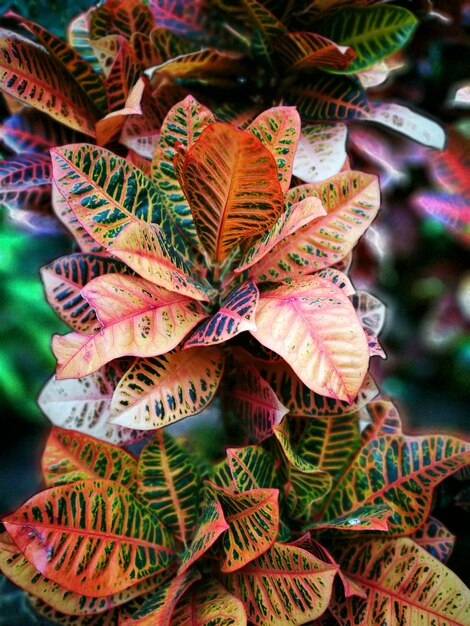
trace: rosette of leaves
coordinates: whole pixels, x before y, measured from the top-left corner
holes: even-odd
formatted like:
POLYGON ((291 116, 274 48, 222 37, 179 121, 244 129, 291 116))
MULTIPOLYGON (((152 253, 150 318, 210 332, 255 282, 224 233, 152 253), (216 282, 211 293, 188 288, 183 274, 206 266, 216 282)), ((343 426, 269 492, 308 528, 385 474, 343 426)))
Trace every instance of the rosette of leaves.
POLYGON ((371 626, 439 622, 465 626, 470 616, 469 589, 445 566, 455 539, 440 521, 431 516, 433 492, 442 479, 470 463, 470 444, 447 435, 409 436, 402 432, 399 416, 391 403, 381 400, 370 403, 366 413, 333 417, 285 417, 262 443, 226 449, 215 464, 202 462, 188 440, 174 438, 161 428, 149 439, 137 457, 124 449, 77 432, 53 427, 44 450, 42 470, 46 488, 2 520, 6 531, 0 535, 0 567, 4 574, 31 596, 34 608, 58 624, 108 625, 251 624, 339 624, 366 623, 371 626), (359 417, 367 426, 361 432, 359 417))
POLYGON ((276 107, 261 113, 245 131, 216 120, 211 111, 189 96, 171 109, 163 124, 154 161, 143 170, 107 150, 87 144, 68 145, 52 151, 56 209, 77 240, 81 251, 61 258, 41 269, 48 301, 74 332, 53 338, 53 349, 58 361, 56 376, 41 393, 40 404, 44 412, 63 426, 86 428, 97 423, 149 431, 203 410, 214 397, 225 365, 232 368, 233 346, 248 343, 275 352, 289 370, 290 381, 312 399, 325 395, 350 408, 370 397, 372 387, 367 372, 370 353, 376 353, 378 326, 367 328, 373 302, 366 295, 353 304, 354 290, 344 271, 352 248, 375 216, 380 203, 376 177, 349 169, 321 184, 290 187, 292 163, 299 136, 300 120, 294 107, 276 107))

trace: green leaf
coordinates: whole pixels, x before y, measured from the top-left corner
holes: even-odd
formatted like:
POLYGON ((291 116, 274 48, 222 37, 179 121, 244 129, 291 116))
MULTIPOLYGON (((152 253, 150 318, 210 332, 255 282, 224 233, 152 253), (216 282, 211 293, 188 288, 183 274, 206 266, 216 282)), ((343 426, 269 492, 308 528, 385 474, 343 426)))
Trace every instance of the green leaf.
POLYGON ((152 439, 143 449, 139 457, 138 472, 139 485, 137 495, 149 508, 153 508, 167 528, 180 540, 187 546, 191 538, 198 514, 200 478, 188 452, 163 430, 158 430, 152 439))
POLYGON ((236 597, 228 592, 218 581, 211 579, 206 579, 193 587, 179 602, 172 616, 171 626, 206 626, 247 626, 246 615, 242 602, 236 597))
POLYGON ((48 438, 42 459, 42 473, 46 486, 51 487, 91 479, 104 479, 113 481, 134 491, 137 471, 137 462, 134 456, 121 448, 94 438, 79 432, 57 428, 53 428, 48 438))
POLYGON ((362 532, 365 530, 384 531, 388 531, 388 519, 392 513, 392 509, 387 504, 377 504, 361 506, 352 512, 338 518, 325 522, 320 522, 306 525, 311 529, 317 531, 322 529, 335 531, 362 532))
POLYGON ((215 0, 214 4, 224 13, 228 15, 233 20, 242 24, 246 29, 259 31, 268 39, 274 39, 286 32, 286 28, 264 4, 255 0, 237 0, 233 1, 221 0, 215 0))
POLYGON ((320 23, 318 27, 318 32, 339 44, 351 47, 355 51, 357 56, 347 68, 340 71, 348 73, 355 73, 365 69, 388 56, 402 49, 409 40, 418 23, 417 18, 408 10, 398 6, 387 5, 368 7, 346 7, 332 14, 320 23))
POLYGON ((243 492, 261 488, 268 489, 278 486, 276 461, 269 452, 260 446, 255 445, 238 448, 228 448, 226 452, 231 475, 234 483, 238 491, 243 492))
POLYGON ((249 621, 259 624, 285 625, 305 623, 318 617, 327 609, 330 600, 333 582, 338 566, 324 563, 303 549, 285 544, 275 543, 269 550, 240 570, 223 575, 222 580, 224 584, 231 592, 243 601, 249 621))
POLYGON ((113 396, 110 419, 114 423, 133 428, 146 430, 160 428, 169 424, 200 412, 212 401, 221 379, 224 365, 224 353, 216 347, 205 347, 184 351, 176 350, 157 357, 146 359, 137 359, 120 381, 113 396))
POLYGON ((67 30, 67 39, 68 43, 97 73, 101 73, 101 68, 92 47, 90 40, 90 28, 89 19, 90 11, 81 13, 69 23, 67 30))
POLYGON ((14 513, 2 519, 7 532, 30 563, 49 579, 72 591, 90 596, 101 597, 119 592, 169 567, 175 555, 171 548, 171 538, 161 523, 150 510, 137 501, 128 490, 112 481, 100 480, 88 480, 66 485, 53 487, 34 496, 14 513))

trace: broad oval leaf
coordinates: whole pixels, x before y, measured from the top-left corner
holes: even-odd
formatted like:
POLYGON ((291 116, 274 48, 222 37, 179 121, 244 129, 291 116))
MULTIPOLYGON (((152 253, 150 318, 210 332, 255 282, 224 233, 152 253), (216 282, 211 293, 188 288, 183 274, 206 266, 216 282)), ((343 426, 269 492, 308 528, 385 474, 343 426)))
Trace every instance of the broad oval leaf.
POLYGON ((339 173, 344 165, 347 156, 346 149, 347 127, 343 124, 338 123, 333 125, 318 124, 314 125, 304 125, 295 156, 293 168, 294 175, 306 183, 312 183, 322 181, 339 173))
POLYGON ((111 418, 113 423, 133 428, 146 430, 160 428, 169 424, 200 412, 212 401, 221 379, 224 362, 223 352, 217 347, 205 347, 182 351, 175 351, 149 359, 138 359, 120 381, 113 396, 111 418))
POLYGON ((355 73, 365 69, 402 48, 410 38, 418 23, 417 18, 408 10, 398 6, 382 5, 370 7, 345 7, 327 17, 320 23, 318 32, 341 45, 350 46, 355 52, 358 57, 342 72, 355 73))
POLYGON ((278 175, 282 193, 286 192, 290 185, 293 161, 300 135, 300 128, 301 122, 299 114, 294 107, 279 106, 271 108, 263 112, 252 121, 246 129, 253 133, 273 155, 276 161, 278 171, 278 175))
POLYGON ((86 95, 77 89, 75 80, 62 66, 60 62, 42 48, 25 40, 2 37, 0 41, 0 82, 3 91, 24 103, 35 108, 52 117, 66 126, 90 136, 95 137, 94 124, 98 116, 97 111, 86 95))
POLYGON ((316 68, 345 70, 356 57, 354 50, 346 46, 340 46, 332 41, 316 33, 308 32, 291 32, 283 34, 276 42, 275 51, 278 63, 284 72, 293 72, 309 70, 316 68))
POLYGON ((206 316, 199 303, 187 297, 156 286, 143 279, 119 274, 112 274, 96 278, 83 289, 83 294, 95 309, 103 326, 95 335, 82 335, 74 332, 64 336, 54 335, 53 340, 53 350, 58 362, 56 378, 78 378, 91 374, 110 361, 123 356, 147 357, 160 355, 175 348, 194 326, 206 316))
POLYGON ((335 597, 330 607, 332 613, 341 620, 341 624, 349 626, 362 623, 377 626, 387 623, 391 615, 397 623, 410 624, 419 623, 428 626, 435 624, 445 624, 451 626, 462 626, 467 623, 470 617, 470 594, 468 589, 457 576, 410 539, 400 538, 396 540, 380 540, 356 541, 341 545, 333 553, 348 576, 367 590, 367 599, 352 597, 345 599, 335 597))
POLYGON ((183 169, 183 188, 190 205, 199 239, 212 260, 218 264, 226 258, 234 248, 247 238, 259 234, 272 225, 283 211, 283 200, 274 157, 252 133, 238 130, 227 124, 216 122, 206 128, 186 156, 183 169))
POLYGON ((438 519, 430 516, 426 521, 410 538, 442 563, 446 563, 452 553, 456 538, 438 519))
POLYGON ((223 575, 222 581, 231 592, 242 600, 249 620, 256 624, 271 624, 277 626, 304 624, 320 616, 326 609, 330 601, 333 582, 338 566, 325 563, 301 548, 276 542, 268 551, 241 569, 233 573, 223 575), (295 605, 290 598, 296 598, 295 605))
POLYGON ((53 178, 60 192, 66 199, 80 223, 91 236, 101 245, 106 246, 116 237, 123 227, 133 221, 159 222, 161 218, 160 211, 160 197, 157 189, 141 170, 108 150, 87 144, 76 144, 51 150, 53 165, 53 178))
POLYGON ((257 331, 249 331, 263 345, 275 351, 283 357, 306 386, 320 394, 352 402, 357 395, 367 371, 369 357, 367 341, 350 301, 333 282, 318 276, 302 277, 264 292, 260 297, 256 317, 257 331))
POLYGON ((220 309, 205 321, 189 336, 184 345, 185 348, 200 345, 213 345, 227 341, 241 332, 255 329, 255 315, 259 297, 259 292, 255 283, 250 280, 233 289, 222 303, 220 309))
POLYGON ((285 196, 287 206, 303 201, 305 198, 314 197, 319 199, 327 213, 324 217, 309 222, 282 240, 250 269, 249 275, 258 282, 266 280, 276 281, 322 269, 338 262, 350 252, 377 214, 380 202, 380 192, 378 178, 369 174, 348 170, 320 183, 302 185, 290 189, 285 196))
POLYGON ((48 487, 91 479, 104 479, 114 481, 133 490, 137 472, 137 462, 134 456, 122 448, 99 440, 79 432, 57 428, 52 429, 47 440, 41 463, 43 476, 45 483, 48 487))
POLYGON ((168 529, 180 540, 186 545, 190 542, 196 521, 199 502, 198 497, 200 478, 189 453, 170 436, 160 429, 141 451, 139 458, 137 476, 139 481, 137 493, 137 497, 156 511, 159 517, 168 529))
POLYGON ((119 592, 146 578, 168 568, 175 556, 171 548, 171 538, 161 523, 150 510, 137 501, 130 492, 112 481, 100 480, 87 480, 67 485, 53 487, 34 496, 14 513, 3 519, 7 532, 29 561, 45 576, 69 590, 86 595, 100 597, 119 592))

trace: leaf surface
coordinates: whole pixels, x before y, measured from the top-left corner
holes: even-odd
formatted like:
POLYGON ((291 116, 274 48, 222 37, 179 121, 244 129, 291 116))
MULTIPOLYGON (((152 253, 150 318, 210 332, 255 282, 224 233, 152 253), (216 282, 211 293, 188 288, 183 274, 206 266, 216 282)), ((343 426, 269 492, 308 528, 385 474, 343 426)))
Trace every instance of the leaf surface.
POLYGON ((333 41, 312 32, 290 32, 282 35, 276 42, 275 52, 279 65, 285 73, 303 71, 319 68, 329 68, 339 70, 345 70, 356 57, 354 50, 346 46, 339 46, 333 41))
POLYGON ((430 516, 422 526, 414 533, 409 537, 442 563, 446 563, 451 555, 453 550, 456 538, 444 525, 444 524, 434 517, 430 516))
POLYGON ((294 175, 306 183, 318 182, 334 176, 340 172, 346 160, 346 147, 347 129, 346 125, 338 123, 333 125, 318 124, 314 125, 304 125, 295 156, 293 170, 294 175))
POLYGON ((237 448, 227 448, 227 459, 233 481, 238 491, 243 492, 261 488, 270 489, 277 486, 277 469, 275 461, 272 454, 259 445, 254 445, 237 448))
POLYGON ((189 623, 193 626, 247 626, 246 615, 242 602, 236 597, 228 592, 218 581, 212 579, 206 580, 195 585, 182 599, 178 604, 173 614, 171 626, 185 626, 189 623))

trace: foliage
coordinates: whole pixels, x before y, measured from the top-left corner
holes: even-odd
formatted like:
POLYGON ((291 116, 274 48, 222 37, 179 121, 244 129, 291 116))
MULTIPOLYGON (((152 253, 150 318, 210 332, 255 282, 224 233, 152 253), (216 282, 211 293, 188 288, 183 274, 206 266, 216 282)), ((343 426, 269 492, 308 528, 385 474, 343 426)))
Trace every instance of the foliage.
MULTIPOLYGON (((7 156, 1 163, 2 199, 12 216, 43 229, 60 228, 73 243, 73 251, 41 267, 46 299, 71 332, 52 338, 58 369, 41 393, 38 404, 53 423, 41 461, 44 489, 4 518, 0 541, 0 570, 31 597, 35 611, 54 623, 94 625, 172 624, 340 624, 469 623, 470 595, 464 583, 446 566, 455 538, 436 516, 437 488, 450 474, 465 482, 470 460, 470 444, 459 436, 405 433, 394 405, 381 396, 368 367, 370 356, 385 356, 377 338, 384 324, 384 305, 366 290, 354 288, 350 267, 354 249, 377 215, 381 197, 377 176, 351 165, 360 153, 373 170, 385 161, 376 146, 391 130, 411 139, 453 208, 466 202, 464 144, 455 130, 437 160, 428 157, 445 145, 442 126, 400 103, 383 99, 377 89, 401 63, 401 51, 411 40, 421 13, 387 3, 327 1, 285 3, 251 0, 184 3, 164 0, 110 0, 78 16, 69 27, 67 42, 27 19, 7 12, 8 25, 29 35, 0 31, 0 74, 9 115, 0 129, 7 156), (197 435, 197 415, 208 408, 217 412, 217 444, 197 435)), ((460 241, 467 242, 466 222, 452 219, 441 196, 421 191, 414 204, 429 213, 438 202, 460 241)), ((455 502, 465 509, 467 489, 464 482, 455 502)))

